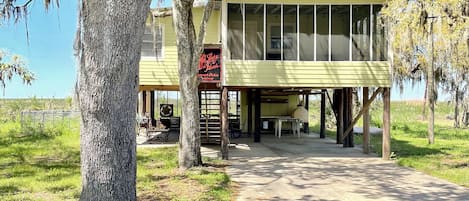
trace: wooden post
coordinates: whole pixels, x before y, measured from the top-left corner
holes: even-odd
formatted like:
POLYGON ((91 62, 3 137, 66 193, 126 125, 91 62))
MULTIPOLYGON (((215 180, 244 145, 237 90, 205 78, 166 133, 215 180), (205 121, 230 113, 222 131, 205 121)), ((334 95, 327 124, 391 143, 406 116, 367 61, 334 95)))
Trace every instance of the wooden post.
POLYGON ((321 103, 320 126, 320 138, 325 138, 326 134, 325 136, 326 131, 325 127, 326 121, 326 110, 325 112, 326 104, 326 94, 324 93, 328 92, 324 89, 322 89, 321 92, 321 103))
POLYGON ((143 98, 142 103, 143 103, 142 112, 143 117, 147 111, 147 106, 146 108, 147 104, 147 91, 142 91, 142 100, 143 98))
MULTIPOLYGON (((344 127, 342 128, 350 127, 348 126, 352 123, 353 113, 353 104, 352 100, 353 96, 352 92, 352 88, 347 88, 345 89, 344 90, 344 112, 343 116, 344 118, 343 123, 344 127)), ((354 138, 353 134, 349 134, 352 133, 353 131, 353 129, 349 131, 350 133, 343 133, 343 135, 347 135, 346 136, 343 141, 343 147, 354 147, 354 138)))
POLYGON ((252 99, 252 89, 248 89, 247 92, 247 107, 248 105, 247 111, 247 115, 248 131, 248 136, 250 137, 252 133, 252 106, 253 102, 252 99))
POLYGON ((143 94, 144 94, 141 90, 138 94, 138 107, 137 107, 138 109, 137 110, 139 115, 142 116, 143 116, 144 112, 143 111, 144 106, 143 99, 143 94))
MULTIPOLYGON (((309 94, 310 96, 309 92, 310 94, 309 90, 306 95, 305 93, 305 106, 304 106, 305 108, 308 112, 309 114, 309 94)), ((309 134, 309 122, 304 122, 304 128, 303 128, 305 133, 308 134, 309 134)))
MULTIPOLYGON (((369 146, 370 136, 369 129, 370 123, 369 112, 369 108, 367 107, 368 108, 364 108, 363 117, 363 143, 362 141, 363 149, 363 153, 368 154, 369 152, 369 146)), ((368 101, 369 93, 369 88, 367 87, 363 87, 363 101, 362 105, 365 106, 365 105, 368 101)))
POLYGON ((152 126, 156 126, 155 111, 155 93, 154 91, 150 91, 150 114, 151 124, 152 126))
POLYGON ((351 124, 349 124, 347 128, 344 132, 345 134, 342 139, 343 139, 348 136, 351 132, 349 131, 352 131, 353 127, 358 121, 359 119, 363 114, 366 108, 367 109, 368 109, 370 105, 375 99, 380 92, 381 94, 381 92, 383 88, 378 88, 378 89, 374 91, 372 96, 371 97, 368 101, 368 102, 364 104, 362 108, 357 115, 353 120, 351 124))
POLYGON ((386 160, 390 160, 391 148, 390 125, 390 88, 384 88, 383 95, 383 126, 382 147, 382 159, 386 160))
POLYGON ((337 112, 336 127, 337 127, 336 132, 336 143, 338 144, 342 144, 342 139, 344 127, 343 124, 343 112, 344 108, 343 97, 343 89, 338 89, 334 91, 334 98, 333 96, 335 108, 337 112))
POLYGON ((261 134, 261 126, 260 128, 261 122, 261 91, 260 89, 256 89, 255 94, 255 101, 254 99, 255 105, 255 129, 254 138, 254 142, 260 142, 261 134))
POLYGON ((228 118, 228 90, 227 86, 222 88, 222 93, 220 109, 221 123, 221 149, 222 159, 224 160, 228 160, 228 147, 229 143, 228 130, 229 123, 228 118))

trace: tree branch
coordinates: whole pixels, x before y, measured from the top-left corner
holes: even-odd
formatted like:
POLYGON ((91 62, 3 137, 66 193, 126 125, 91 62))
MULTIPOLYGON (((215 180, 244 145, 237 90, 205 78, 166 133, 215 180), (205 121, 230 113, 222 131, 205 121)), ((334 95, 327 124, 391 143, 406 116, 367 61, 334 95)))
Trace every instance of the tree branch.
POLYGON ((199 31, 198 38, 196 46, 196 51, 200 53, 202 51, 205 35, 207 23, 211 15, 214 5, 214 4, 213 0, 208 0, 206 5, 204 11, 203 15, 202 20, 199 31))

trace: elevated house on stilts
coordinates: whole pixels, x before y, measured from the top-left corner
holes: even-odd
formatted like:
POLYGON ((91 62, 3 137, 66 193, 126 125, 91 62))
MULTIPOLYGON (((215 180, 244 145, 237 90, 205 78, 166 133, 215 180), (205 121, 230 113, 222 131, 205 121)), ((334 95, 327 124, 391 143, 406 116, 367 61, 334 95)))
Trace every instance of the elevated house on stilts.
MULTIPOLYGON (((270 131, 280 137, 282 122, 290 121, 296 130, 299 119, 291 117, 299 102, 304 101, 308 110, 309 94, 321 94, 321 138, 325 138, 325 106, 327 101, 332 104, 337 124, 337 142, 346 147, 354 147, 352 131, 353 126, 362 115, 364 119, 364 136, 367 137, 369 124, 368 111, 370 104, 377 96, 382 94, 384 103, 383 128, 383 158, 387 159, 390 154, 390 103, 391 71, 384 28, 378 19, 385 0, 223 0, 218 1, 208 23, 205 39, 206 47, 202 55, 199 70, 200 85, 199 92, 201 119, 200 130, 203 142, 220 142, 220 136, 229 134, 222 131, 221 127, 228 125, 230 132, 239 132, 252 137, 254 142, 261 142, 263 133, 270 131), (362 88, 363 103, 357 115, 353 116, 352 94, 353 88, 362 88), (220 122, 220 115, 228 115, 230 121, 220 122)), ((155 102, 155 91, 179 91, 177 60, 176 38, 172 24, 171 9, 161 8, 153 11, 155 26, 149 26, 144 37, 140 67, 140 79, 139 114, 149 113, 154 125, 157 120, 158 112, 163 107, 155 102)), ((194 22, 200 22, 204 7, 203 4, 193 7, 194 22)), ((165 117, 159 117, 168 122, 168 126, 177 126, 177 115, 165 117)), ((308 130, 306 125, 303 132, 308 130)))

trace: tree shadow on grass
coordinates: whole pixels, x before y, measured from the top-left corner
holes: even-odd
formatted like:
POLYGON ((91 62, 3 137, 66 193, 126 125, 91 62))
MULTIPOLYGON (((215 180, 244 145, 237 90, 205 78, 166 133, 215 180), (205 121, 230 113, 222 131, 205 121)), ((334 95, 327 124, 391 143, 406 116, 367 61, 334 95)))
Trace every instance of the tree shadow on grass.
MULTIPOLYGON (((392 137, 391 142, 391 152, 393 152, 394 156, 400 157, 423 156, 433 155, 440 154, 444 154, 446 153, 442 150, 443 149, 418 146, 412 144, 408 141, 402 140, 398 140, 392 137)), ((374 152, 378 153, 380 156, 382 153, 382 137, 380 136, 372 136, 372 139, 371 139, 373 147, 374 152)))
POLYGON ((15 193, 20 192, 20 189, 16 186, 9 184, 5 184, 7 185, 0 185, 0 195, 5 194, 11 194, 15 193))

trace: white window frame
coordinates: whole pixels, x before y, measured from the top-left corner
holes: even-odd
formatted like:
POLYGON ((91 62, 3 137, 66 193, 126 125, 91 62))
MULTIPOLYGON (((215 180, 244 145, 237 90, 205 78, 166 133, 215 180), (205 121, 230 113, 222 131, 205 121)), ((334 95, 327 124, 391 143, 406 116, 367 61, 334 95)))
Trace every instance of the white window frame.
MULTIPOLYGON (((141 56, 141 60, 156 60, 160 61, 164 59, 165 45, 164 46, 165 36, 165 29, 164 24, 154 24, 158 27, 161 28, 161 53, 159 57, 157 55, 149 56, 141 56)), ((147 27, 151 29, 149 30, 152 31, 153 27, 152 27, 153 25, 144 25, 146 26, 144 32, 145 30, 144 35, 149 33, 146 33, 145 32, 147 31, 147 27)), ((153 47, 153 43, 154 41, 143 40, 143 37, 142 40, 142 45, 143 47, 143 43, 147 43, 151 42, 153 47)), ((152 37, 153 39, 153 34, 152 37)))

